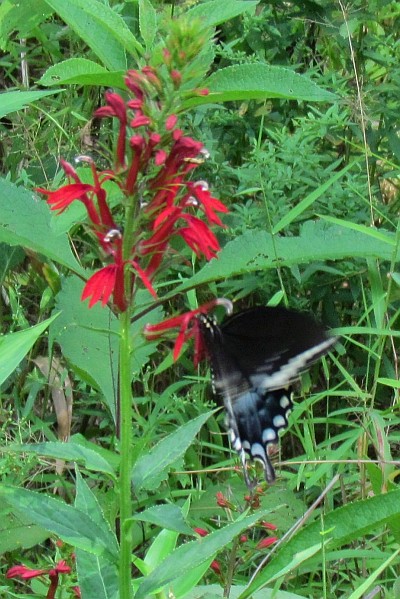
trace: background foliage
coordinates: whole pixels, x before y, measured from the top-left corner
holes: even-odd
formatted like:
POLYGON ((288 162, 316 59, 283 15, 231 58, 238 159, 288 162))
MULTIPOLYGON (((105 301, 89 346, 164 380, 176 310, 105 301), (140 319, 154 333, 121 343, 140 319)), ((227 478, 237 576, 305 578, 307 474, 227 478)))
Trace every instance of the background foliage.
MULTIPOLYGON (((211 156, 201 168, 203 177, 230 209, 220 240, 223 247, 219 259, 203 265, 177 243, 176 252, 186 258, 173 260, 162 278, 165 302, 132 324, 135 352, 132 364, 132 385, 135 404, 134 536, 136 598, 172 589, 176 597, 203 597, 205 590, 196 584, 208 584, 208 596, 222 597, 221 587, 232 587, 232 597, 269 596, 266 585, 280 597, 399 597, 398 396, 399 232, 399 2, 354 1, 351 5, 328 2, 209 2, 169 4, 148 1, 7 0, 0 5, 1 93, 0 267, 2 296, 0 305, 1 447, 0 470, 4 481, 0 543, 3 576, 11 565, 22 562, 33 568, 46 568, 76 552, 77 578, 63 579, 62 597, 72 596, 74 583, 80 585, 82 597, 116 597, 116 454, 114 317, 107 308, 88 308, 79 301, 82 280, 98 260, 75 206, 56 220, 32 190, 40 185, 56 189, 63 181, 58 158, 73 160, 77 154, 91 154, 106 167, 114 132, 107 122, 90 119, 106 88, 121 86, 123 71, 156 59, 168 30, 170 14, 198 17, 215 32, 199 57, 194 82, 210 88, 212 95, 187 101, 184 123, 190 134, 203 141, 211 156), (263 488, 244 516, 247 492, 225 438, 221 413, 214 411, 207 370, 194 371, 189 350, 173 368, 169 344, 146 343, 141 335, 143 325, 216 296, 230 297, 239 308, 271 302, 313 312, 342 336, 336 352, 306 375, 296 391, 297 404, 281 444, 279 480, 273 488, 263 488), (270 534, 282 540, 262 570, 256 570, 268 550, 257 544, 270 534), (278 527, 274 534, 260 524, 260 518, 278 527), (199 542, 194 527, 210 533, 199 542), (69 444, 58 441, 72 433, 69 444)), ((0 589, 12 596, 46 596, 47 586, 39 579, 16 582, 1 578, 0 589)), ((137 313, 150 304, 143 292, 137 313)))

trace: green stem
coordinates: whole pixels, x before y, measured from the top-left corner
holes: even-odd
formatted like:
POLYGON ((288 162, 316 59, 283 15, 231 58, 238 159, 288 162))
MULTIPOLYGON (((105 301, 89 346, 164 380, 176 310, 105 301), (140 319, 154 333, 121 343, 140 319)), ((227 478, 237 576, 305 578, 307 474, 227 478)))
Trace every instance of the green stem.
MULTIPOLYGON (((125 293, 129 308, 120 315, 120 353, 119 357, 120 405, 120 479, 119 483, 120 497, 120 556, 119 579, 120 599, 131 599, 132 595, 131 568, 132 550, 132 538, 131 525, 132 511, 131 488, 132 452, 132 428, 133 414, 131 384, 131 357, 132 351, 130 329, 130 321, 132 297, 131 271, 129 267, 125 269, 125 293)), ((130 257, 134 227, 135 209, 134 196, 130 196, 126 207, 125 218, 125 230, 133 233, 124 235, 124 242, 122 251, 124 260, 128 261, 130 257)))
POLYGON ((131 369, 130 364, 131 349, 130 324, 130 313, 127 309, 120 317, 120 353, 119 357, 120 391, 120 477, 119 485, 120 511, 120 550, 119 581, 120 599, 131 599, 132 595, 131 570, 132 540, 130 521, 132 514, 131 487, 132 417, 131 369))

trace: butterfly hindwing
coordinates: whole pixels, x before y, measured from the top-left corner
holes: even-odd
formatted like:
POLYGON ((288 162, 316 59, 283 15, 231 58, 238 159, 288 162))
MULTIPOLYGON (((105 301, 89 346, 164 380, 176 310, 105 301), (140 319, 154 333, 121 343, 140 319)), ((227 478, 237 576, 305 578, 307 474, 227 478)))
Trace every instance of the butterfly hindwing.
POLYGON ((273 467, 268 457, 268 444, 277 442, 279 430, 287 426, 287 418, 292 406, 289 385, 312 363, 327 352, 335 341, 311 316, 279 307, 258 307, 230 316, 219 326, 213 318, 203 314, 199 316, 201 334, 211 363, 214 391, 222 398, 227 415, 227 421, 233 447, 239 454, 243 465, 247 483, 249 483, 245 467, 246 455, 263 463, 266 478, 270 483, 275 479, 273 467))

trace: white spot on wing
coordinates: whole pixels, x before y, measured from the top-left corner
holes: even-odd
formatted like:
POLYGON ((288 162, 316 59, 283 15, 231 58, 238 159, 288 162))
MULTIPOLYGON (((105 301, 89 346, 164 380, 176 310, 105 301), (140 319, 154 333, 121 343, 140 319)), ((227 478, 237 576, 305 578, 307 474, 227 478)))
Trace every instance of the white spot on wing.
POLYGON ((286 426, 286 422, 284 417, 281 415, 275 415, 273 419, 273 423, 276 428, 280 428, 286 426))
POLYGON ((261 444, 259 443, 253 443, 251 447, 251 454, 253 457, 257 457, 263 461, 264 463, 266 460, 266 455, 265 450, 261 444))
POLYGON ((283 395, 280 400, 280 406, 282 409, 286 409, 289 405, 290 407, 290 401, 287 396, 283 395))
POLYGON ((276 440, 277 436, 275 432, 272 428, 265 428, 262 434, 262 439, 264 443, 266 443, 271 442, 276 440))

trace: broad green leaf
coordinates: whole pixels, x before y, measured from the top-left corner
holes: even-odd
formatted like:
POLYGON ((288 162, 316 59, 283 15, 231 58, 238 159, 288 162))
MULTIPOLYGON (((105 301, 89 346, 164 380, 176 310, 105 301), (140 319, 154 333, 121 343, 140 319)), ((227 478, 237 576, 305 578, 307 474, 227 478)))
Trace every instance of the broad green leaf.
POLYGON ((145 43, 147 51, 152 48, 157 30, 157 16, 156 12, 151 3, 150 0, 139 0, 139 27, 141 35, 145 43))
POLYGON ((11 33, 18 30, 18 38, 31 37, 33 30, 50 16, 51 12, 43 0, 26 0, 20 2, 9 0, 3 0, 0 3, 0 48, 5 51, 9 42, 11 33))
POLYGON ((116 564, 111 561, 105 556, 100 556, 89 553, 81 549, 77 548, 75 551, 76 557, 76 564, 79 586, 81 593, 82 599, 88 598, 103 599, 119 599, 118 578, 118 570, 116 564))
MULTIPOLYGON (((400 489, 381 495, 372 497, 362 501, 358 501, 332 511, 324 516, 324 530, 329 531, 328 536, 330 540, 329 549, 349 543, 354 540, 358 540, 365 534, 372 530, 376 531, 391 519, 400 517, 400 489)), ((239 598, 244 599, 252 596, 254 592, 273 581, 278 573, 292 560, 293 556, 306 550, 311 546, 321 543, 321 524, 319 520, 305 527, 284 545, 265 566, 253 582, 239 598)), ((321 563, 324 556, 321 555, 321 563)))
POLYGON ((261 510, 256 513, 246 517, 242 517, 234 523, 228 525, 221 529, 211 533, 203 538, 192 541, 180 546, 170 555, 149 575, 145 579, 140 586, 135 596, 135 599, 143 599, 150 594, 159 590, 168 584, 173 584, 174 580, 188 573, 208 560, 212 560, 216 553, 223 548, 229 543, 245 529, 254 525, 257 521, 263 517, 265 511, 261 510))
POLYGON ((187 535, 193 535, 193 530, 189 527, 185 521, 181 510, 178 506, 171 504, 161 505, 153 506, 133 516, 133 519, 141 521, 146 521, 166 529, 178 532, 187 535))
POLYGON ((275 98, 320 102, 331 102, 337 99, 336 95, 322 88, 306 77, 283 67, 261 64, 244 64, 235 65, 220 69, 211 75, 202 85, 210 91, 209 95, 192 98, 185 103, 185 108, 207 103, 257 99, 261 100, 275 98))
POLYGON ((254 13, 255 7, 259 4, 259 0, 231 0, 228 2, 225 0, 212 0, 212 1, 200 3, 188 10, 185 14, 191 19, 200 19, 205 26, 215 26, 234 18, 247 11, 254 13))
POLYGON ((7 552, 24 549, 28 549, 46 540, 49 536, 49 532, 40 527, 35 525, 29 517, 29 513, 16 515, 12 513, 12 508, 6 504, 2 504, 0 514, 0 556, 7 552))
POLYGON ((98 304, 89 309, 87 303, 80 300, 84 283, 76 277, 69 277, 63 281, 62 289, 56 297, 56 309, 61 311, 59 322, 50 328, 51 341, 56 343, 61 347, 63 355, 77 374, 90 385, 101 392, 113 418, 115 418, 118 358, 118 321, 107 306, 103 308, 98 304))
POLYGON ((0 485, 0 499, 10 504, 17 513, 28 514, 34 523, 55 534, 65 541, 76 547, 95 555, 109 554, 111 560, 118 560, 118 549, 114 535, 106 533, 103 527, 98 525, 90 516, 80 510, 50 496, 26 489, 4 485, 0 485))
MULTIPOLYGON (((56 341, 61 347, 64 356, 82 379, 101 392, 113 418, 115 418, 116 395, 118 371, 118 349, 119 345, 118 320, 107 306, 103 308, 99 303, 88 309, 88 303, 80 300, 84 282, 73 276, 64 280, 63 287, 56 299, 56 309, 61 311, 60 320, 50 330, 52 342, 56 341)), ((137 374, 155 350, 157 344, 147 342, 141 334, 144 324, 148 322, 158 322, 162 317, 162 311, 160 307, 135 322, 131 326, 133 351, 132 358, 132 377, 137 374)), ((143 297, 147 297, 147 292, 137 292, 138 305, 143 297)))
POLYGON ((123 88, 124 70, 110 72, 102 66, 90 60, 83 58, 72 58, 61 62, 48 68, 41 78, 37 83, 46 86, 72 84, 96 86, 102 86, 123 88))
POLYGON ((58 316, 57 313, 50 318, 43 322, 28 329, 6 335, 0 336, 0 386, 7 378, 15 369, 29 351, 40 336, 58 316))
MULTIPOLYGON (((50 91, 13 91, 0 93, 0 118, 1 118, 10 113, 15 112, 44 97, 65 91, 63 90, 52 90, 50 91)), ((2 201, 5 196, 1 192, 2 201)), ((11 186, 11 183, 7 184, 11 186)), ((1 179, 0 183, 2 183, 1 179)))
POLYGON ((215 411, 209 411, 188 422, 162 440, 151 450, 137 461, 133 468, 132 477, 133 488, 136 492, 140 489, 154 490, 159 485, 161 481, 166 479, 169 469, 178 459, 182 457, 203 425, 215 411))
MULTIPOLYGON (((275 269, 278 263, 282 267, 288 267, 318 261, 330 260, 378 258, 385 260, 393 260, 393 246, 395 239, 393 234, 382 231, 381 236, 385 235, 385 240, 372 237, 363 232, 351 230, 319 221, 307 221, 301 228, 299 236, 287 237, 276 235, 273 239, 271 234, 265 231, 249 231, 230 242, 219 253, 217 258, 208 263, 195 275, 189 281, 182 284, 174 293, 181 292, 188 288, 210 282, 260 270, 275 269)), ((397 257, 400 257, 400 250, 397 257)))
POLYGON ((66 233, 56 234, 53 229, 50 211, 45 201, 32 193, 7 181, 0 179, 0 241, 12 246, 20 246, 43 255, 77 273, 83 274, 83 270, 72 253, 66 233))
POLYGON ((82 463, 87 469, 108 474, 114 478, 115 474, 114 468, 96 451, 96 446, 92 443, 93 449, 90 449, 81 445, 76 444, 71 440, 67 442, 46 442, 34 444, 10 445, 4 448, 4 452, 13 452, 34 453, 38 455, 82 463))
MULTIPOLYGON (((78 579, 80 588, 83 598, 88 597, 96 597, 96 599, 117 599, 118 595, 118 569, 114 560, 111 560, 107 554, 101 555, 94 555, 81 549, 77 549, 76 556, 78 579)), ((76 490, 75 507, 89 516, 94 520, 96 524, 102 528, 105 534, 111 535, 116 543, 115 535, 111 530, 109 524, 106 520, 99 504, 95 496, 82 478, 78 470, 76 470, 76 490)))
POLYGON ((143 48, 132 34, 125 22, 111 7, 99 0, 62 0, 46 0, 47 4, 58 14, 93 51, 107 68, 111 70, 125 70, 127 66, 126 53, 132 54, 136 52, 143 55, 143 48))

